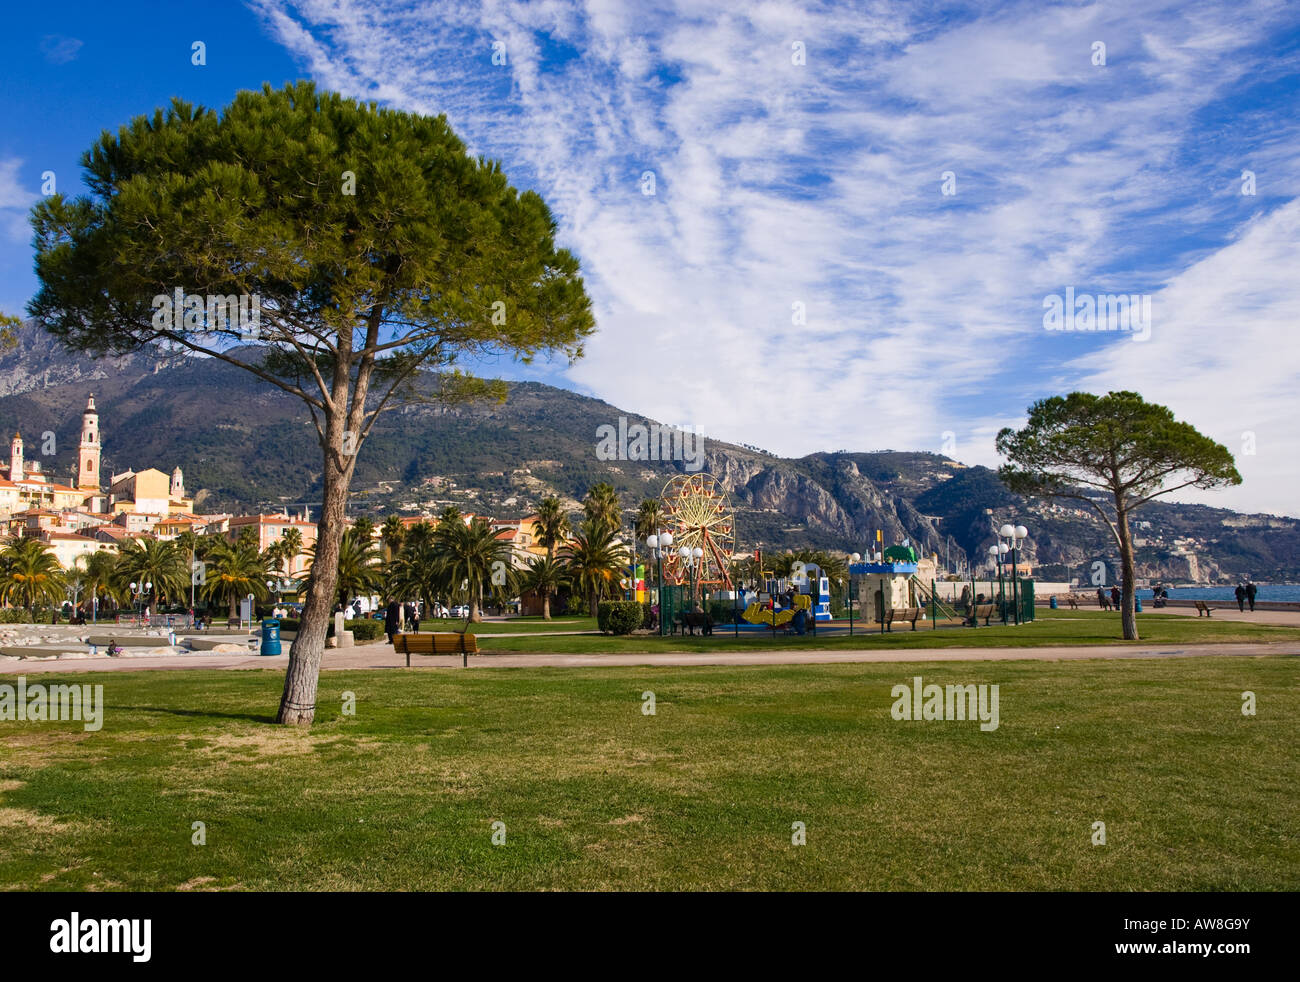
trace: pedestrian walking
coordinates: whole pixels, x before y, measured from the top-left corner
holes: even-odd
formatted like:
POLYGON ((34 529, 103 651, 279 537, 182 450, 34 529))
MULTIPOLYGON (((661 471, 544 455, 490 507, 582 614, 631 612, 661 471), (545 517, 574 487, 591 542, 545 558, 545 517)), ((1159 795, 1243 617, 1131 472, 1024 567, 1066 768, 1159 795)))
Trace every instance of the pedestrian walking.
POLYGON ((1244 611, 1247 592, 1244 586, 1239 583, 1234 592, 1235 598, 1239 607, 1239 611, 1244 611))
POLYGON ((1098 587, 1097 593, 1097 597, 1100 609, 1105 610, 1109 610, 1109 600, 1103 587, 1098 587))
POLYGON ((1121 605, 1121 593, 1118 586, 1112 586, 1110 593, 1110 597, 1112 605, 1115 610, 1119 610, 1121 605))
POLYGON ((385 619, 385 630, 388 637, 389 644, 393 644, 395 635, 399 632, 401 611, 400 606, 396 600, 392 600, 389 604, 386 610, 385 619))
POLYGON ((1247 581, 1245 589, 1247 601, 1251 612, 1255 611, 1256 607, 1257 585, 1251 581, 1247 581))

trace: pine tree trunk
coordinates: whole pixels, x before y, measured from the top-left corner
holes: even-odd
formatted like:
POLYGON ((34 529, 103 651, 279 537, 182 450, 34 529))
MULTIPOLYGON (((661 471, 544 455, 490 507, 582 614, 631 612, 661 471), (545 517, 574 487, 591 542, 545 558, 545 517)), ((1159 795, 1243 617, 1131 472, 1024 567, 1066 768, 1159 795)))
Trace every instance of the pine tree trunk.
MULTIPOLYGON (((353 457, 346 460, 336 453, 326 452, 323 480, 323 505, 317 531, 316 549, 298 633, 291 647, 283 694, 277 717, 278 724, 310 725, 314 719, 319 672, 337 590, 339 553, 345 526, 346 495, 353 457)), ((342 439, 341 413, 327 423, 327 442, 330 447, 339 447, 342 439)))
POLYGON ((1120 542, 1122 574, 1121 597, 1121 616, 1124 640, 1139 640, 1135 609, 1135 563, 1127 513, 1123 508, 1117 508, 1117 529, 1120 542))

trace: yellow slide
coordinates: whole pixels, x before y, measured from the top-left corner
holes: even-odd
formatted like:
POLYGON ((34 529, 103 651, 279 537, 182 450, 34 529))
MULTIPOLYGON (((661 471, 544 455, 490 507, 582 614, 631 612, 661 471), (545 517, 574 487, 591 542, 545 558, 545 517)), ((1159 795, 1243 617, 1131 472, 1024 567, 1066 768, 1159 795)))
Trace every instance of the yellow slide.
POLYGON ((804 594, 796 594, 793 600, 793 608, 774 611, 756 602, 750 604, 741 617, 750 624, 762 624, 775 627, 785 625, 792 620, 797 610, 811 610, 811 596, 804 594))

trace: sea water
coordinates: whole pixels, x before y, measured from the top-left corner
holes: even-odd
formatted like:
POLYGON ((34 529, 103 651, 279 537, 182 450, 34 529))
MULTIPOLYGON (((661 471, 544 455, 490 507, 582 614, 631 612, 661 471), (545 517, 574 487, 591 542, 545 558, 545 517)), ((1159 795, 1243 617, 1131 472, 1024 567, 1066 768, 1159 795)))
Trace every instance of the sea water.
MULTIPOLYGON (((1235 584, 1229 586, 1169 588, 1168 593, 1170 599, 1217 601, 1235 603, 1235 584)), ((1257 602, 1300 602, 1300 584, 1257 584, 1257 602)), ((1142 599, 1145 605, 1149 605, 1153 595, 1152 589, 1137 589, 1137 596, 1142 599)))

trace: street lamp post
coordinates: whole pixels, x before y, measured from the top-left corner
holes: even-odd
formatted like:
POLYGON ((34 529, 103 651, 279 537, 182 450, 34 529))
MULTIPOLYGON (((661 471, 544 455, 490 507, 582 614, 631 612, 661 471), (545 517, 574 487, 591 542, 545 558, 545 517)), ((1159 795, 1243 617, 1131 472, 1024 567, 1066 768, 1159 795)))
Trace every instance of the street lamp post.
POLYGON ((1021 604, 1018 589, 1018 569, 1021 544, 1028 534, 1027 528, 1021 524, 1014 527, 1014 540, 1012 556, 1013 593, 1015 597, 1016 609, 1016 621, 1017 625, 1021 624, 1021 604))
POLYGON ((1020 543, 1029 535, 1026 527, 1022 525, 1013 526, 1009 523, 1004 525, 998 530, 999 539, 1005 538, 1010 542, 1010 546, 999 542, 999 550, 1004 554, 1010 552, 1012 569, 1011 574, 1013 585, 1014 622, 1017 626, 1021 624, 1020 607, 1020 602, 1018 590, 1018 565, 1020 549, 1020 543))
POLYGON ((673 544, 673 535, 667 531, 661 531, 646 538, 647 546, 655 556, 657 567, 657 603, 659 610, 659 633, 661 637, 665 636, 665 628, 663 584, 663 552, 673 544))
POLYGON ((702 570, 702 561, 703 551, 701 547, 696 547, 692 552, 692 569, 694 576, 696 587, 693 587, 693 594, 695 588, 698 587, 700 595, 700 607, 702 612, 706 612, 704 604, 704 593, 702 585, 700 581, 700 573, 702 570))
MULTIPOLYGON (((846 588, 846 593, 848 609, 849 629, 850 636, 852 636, 854 627, 853 618, 853 575, 851 569, 848 576, 846 588)), ((854 564, 858 563, 861 558, 860 554, 855 552, 850 555, 850 562, 854 564)))
POLYGON ((691 560, 692 555, 689 547, 682 545, 677 552, 682 563, 686 567, 688 574, 688 595, 691 610, 693 611, 694 605, 694 572, 691 560))
POLYGON ((1003 625, 1007 625, 1007 617, 1005 599, 1005 593, 1003 573, 1003 559, 1009 548, 1004 544, 1000 542, 998 544, 989 548, 990 564, 995 568, 998 579, 998 602, 1001 612, 1003 625))

